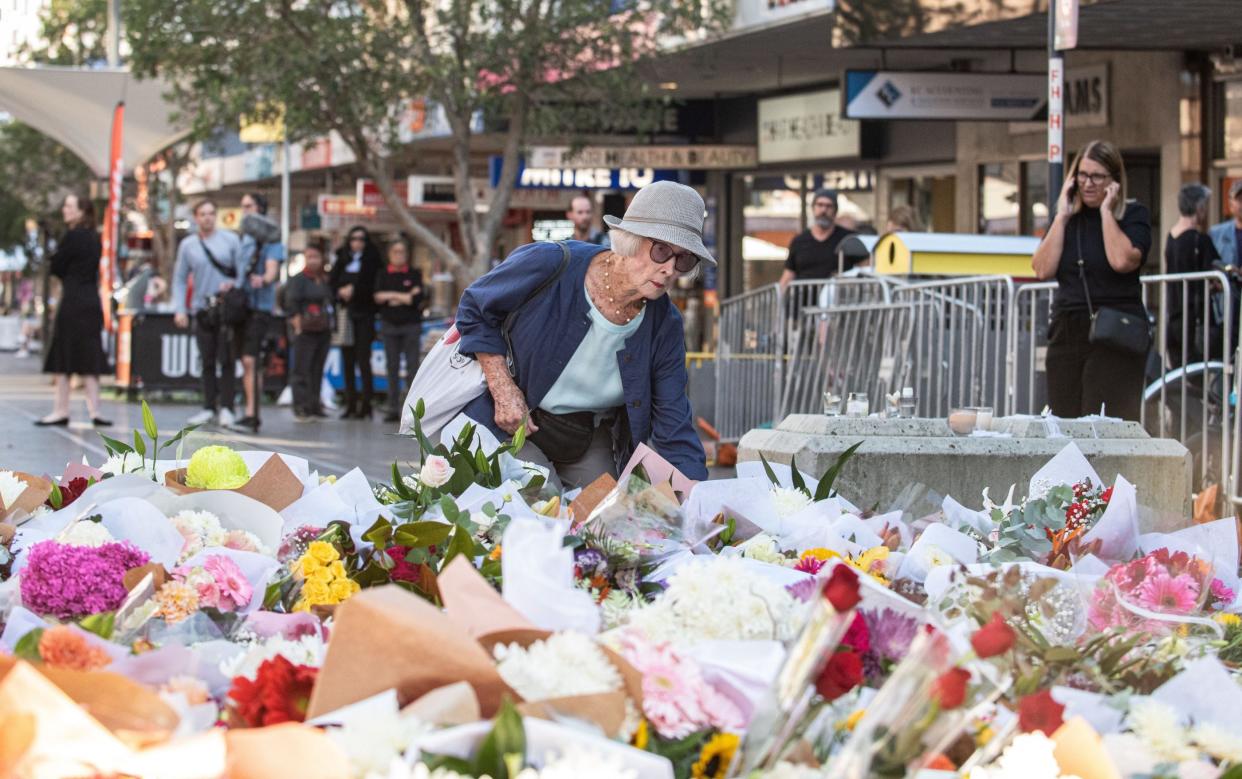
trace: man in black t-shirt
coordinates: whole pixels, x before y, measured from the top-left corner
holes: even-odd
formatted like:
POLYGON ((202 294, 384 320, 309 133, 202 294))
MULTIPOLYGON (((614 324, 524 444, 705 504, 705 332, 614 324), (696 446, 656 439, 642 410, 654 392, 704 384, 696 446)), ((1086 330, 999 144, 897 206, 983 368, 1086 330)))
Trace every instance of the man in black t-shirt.
MULTIPOLYGON (((782 291, 795 279, 825 279, 835 275, 838 269, 838 249, 841 242, 854 232, 837 225, 835 220, 838 208, 838 196, 834 190, 822 189, 815 193, 812 203, 813 221, 809 229, 798 235, 790 244, 788 257, 780 281, 782 291)), ((847 258, 844 269, 849 270, 855 263, 847 258)))

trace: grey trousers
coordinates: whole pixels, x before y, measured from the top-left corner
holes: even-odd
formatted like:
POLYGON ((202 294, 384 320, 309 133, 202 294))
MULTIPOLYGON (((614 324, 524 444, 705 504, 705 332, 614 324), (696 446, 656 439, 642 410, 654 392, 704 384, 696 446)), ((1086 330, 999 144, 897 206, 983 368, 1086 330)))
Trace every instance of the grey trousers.
POLYGON ((585 455, 576 462, 553 462, 535 445, 528 440, 516 456, 519 459, 550 468, 553 486, 569 490, 586 487, 601 475, 607 473, 615 478, 617 474, 613 456, 611 428, 606 425, 597 426, 590 445, 585 455))

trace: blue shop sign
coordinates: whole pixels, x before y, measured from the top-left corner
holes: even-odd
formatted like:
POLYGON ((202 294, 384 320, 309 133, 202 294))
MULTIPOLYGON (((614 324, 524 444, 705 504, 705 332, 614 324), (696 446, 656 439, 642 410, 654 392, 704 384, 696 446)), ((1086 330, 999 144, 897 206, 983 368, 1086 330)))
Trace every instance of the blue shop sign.
MULTIPOLYGON (((643 168, 528 168, 524 160, 519 163, 518 179, 515 188, 522 189, 607 189, 636 190, 656 181, 679 179, 678 171, 643 168)), ((490 182, 494 188, 500 184, 503 157, 495 155, 490 158, 490 182)))

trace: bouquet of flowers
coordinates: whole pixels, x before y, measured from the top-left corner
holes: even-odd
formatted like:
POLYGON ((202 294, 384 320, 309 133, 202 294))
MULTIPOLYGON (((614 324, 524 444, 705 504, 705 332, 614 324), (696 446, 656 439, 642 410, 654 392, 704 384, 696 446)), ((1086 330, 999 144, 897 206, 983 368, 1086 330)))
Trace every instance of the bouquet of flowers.
POLYGON ((29 549, 25 568, 20 572, 20 590, 23 604, 33 612, 62 619, 74 619, 113 610, 120 606, 128 593, 123 582, 126 571, 148 564, 149 555, 131 544, 115 542, 93 546, 77 546, 50 540, 36 543, 29 549))
POLYGON ((993 508, 992 518, 996 525, 990 549, 983 558, 990 562, 1007 562, 1028 558, 1058 568, 1068 568, 1070 563, 1068 556, 1071 550, 1078 550, 1077 542, 1088 532, 1104 514, 1112 497, 1113 487, 1104 489, 1088 478, 1074 484, 1052 486, 1042 497, 1030 498, 1008 512, 1003 508, 993 508))
POLYGON ((1182 551, 1173 552, 1166 548, 1161 548, 1128 563, 1112 566, 1090 595, 1089 622, 1096 631, 1119 627, 1160 636, 1173 632, 1182 622, 1223 609, 1233 603, 1236 595, 1222 580, 1213 576, 1211 563, 1182 551))

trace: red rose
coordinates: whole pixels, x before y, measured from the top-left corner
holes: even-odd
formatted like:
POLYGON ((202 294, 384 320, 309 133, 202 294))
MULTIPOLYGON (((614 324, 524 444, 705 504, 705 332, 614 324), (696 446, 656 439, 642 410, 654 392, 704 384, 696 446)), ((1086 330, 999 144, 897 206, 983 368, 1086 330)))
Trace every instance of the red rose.
POLYGON ((1009 651, 1015 643, 1015 633, 1006 623, 999 612, 995 612, 991 620, 972 635, 971 644, 978 657, 982 659, 992 657, 1009 651))
POLYGON ((849 648, 858 653, 865 653, 870 650, 870 634, 866 622, 861 613, 856 612, 852 622, 842 641, 842 645, 849 648))
POLYGON ((832 605, 837 612, 844 612, 853 608, 861 601, 859 579, 855 572, 850 566, 843 564, 838 564, 833 569, 823 589, 823 595, 832 605))
POLYGON ((45 503, 49 508, 57 509, 67 507, 77 500, 81 495, 90 485, 89 479, 83 477, 77 477, 64 484, 58 485, 61 498, 61 502, 59 506, 54 506, 50 496, 45 503))
POLYGON ((389 572, 390 578, 393 582, 419 583, 422 579, 420 566, 406 561, 406 556, 413 548, 399 545, 389 546, 386 551, 394 563, 394 568, 389 572))
POLYGON ((283 656, 278 655, 261 663, 253 681, 244 677, 234 678, 228 697, 233 701, 235 714, 249 727, 261 727, 287 722, 301 722, 305 719, 311 693, 318 669, 302 665, 295 666, 283 656))
POLYGON ((1018 708, 1020 729, 1024 732, 1042 731, 1045 735, 1051 736, 1063 723, 1064 706, 1053 699, 1049 690, 1044 690, 1037 693, 1025 696, 1019 702, 1018 708))
POLYGON ((856 653, 849 651, 837 651, 830 658, 816 681, 816 690, 828 701, 832 701, 840 697, 861 683, 863 679, 863 667, 861 657, 856 653))
POLYGON ((971 677, 969 671, 959 668, 953 668, 939 676, 933 685, 932 696, 942 710, 949 710, 957 708, 964 702, 967 688, 971 677))

